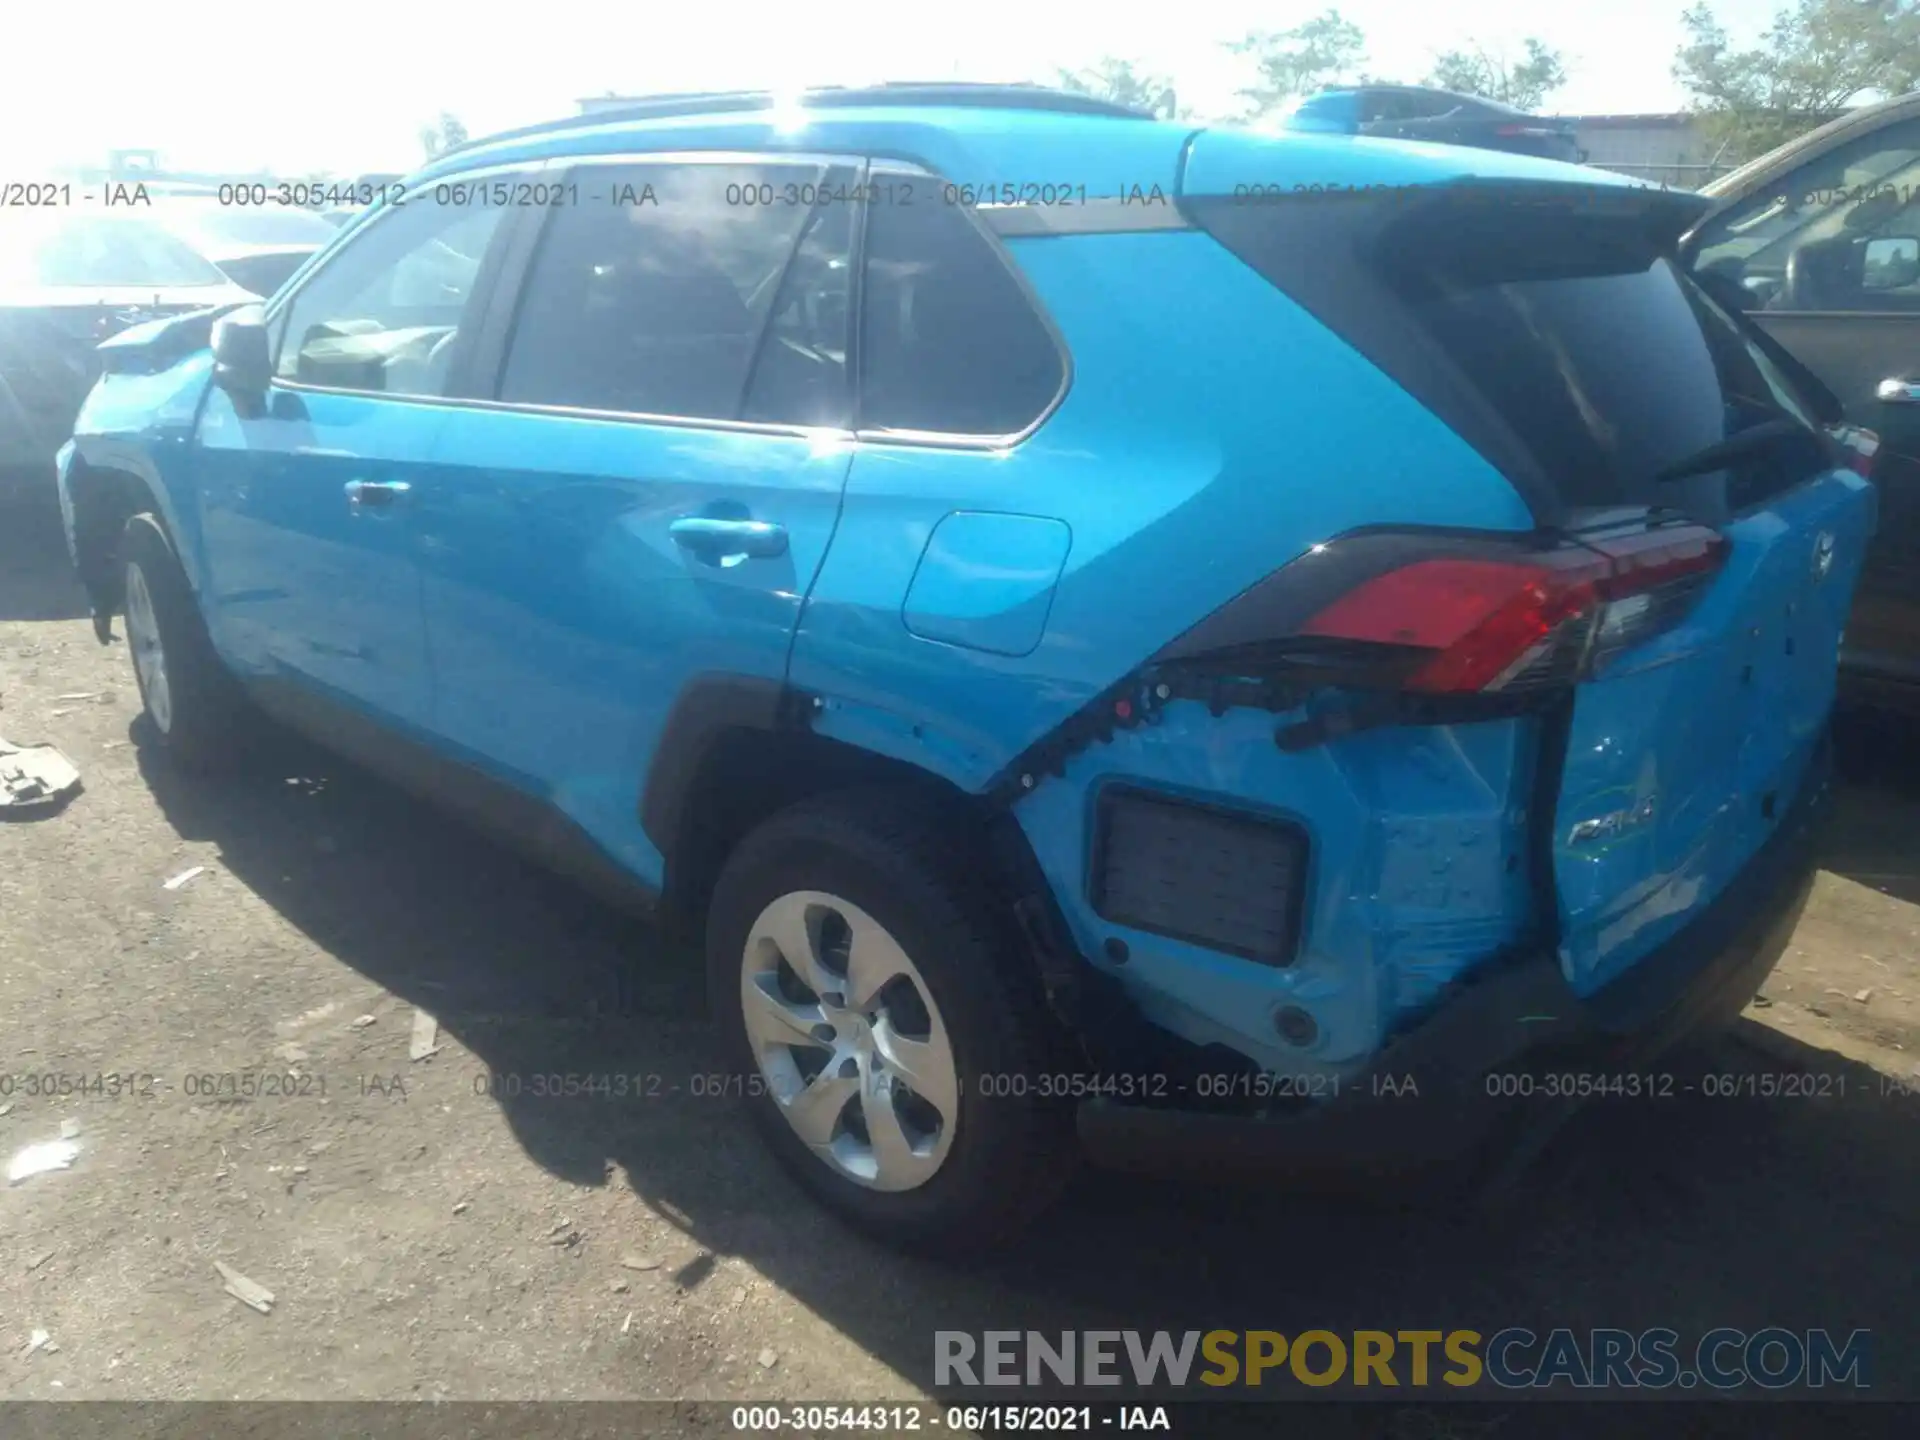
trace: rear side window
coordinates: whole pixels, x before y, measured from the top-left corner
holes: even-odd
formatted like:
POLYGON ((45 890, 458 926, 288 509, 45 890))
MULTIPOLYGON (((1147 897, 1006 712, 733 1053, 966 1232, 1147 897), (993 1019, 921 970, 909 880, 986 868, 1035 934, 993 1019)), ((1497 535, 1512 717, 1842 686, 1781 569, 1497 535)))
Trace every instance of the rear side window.
POLYGON ((960 207, 918 198, 913 204, 877 203, 869 207, 860 360, 860 424, 862 428, 983 436, 1011 435, 1027 428, 1051 406, 1064 382, 1064 364, 1052 336, 997 250, 960 207))
POLYGON ((595 167, 578 172, 585 200, 552 211, 523 290, 498 394, 504 401, 700 419, 790 419, 831 414, 845 365, 847 203, 813 203, 826 188, 820 168, 785 165, 650 165, 595 167), (748 390, 764 335, 772 351, 757 388, 748 390))

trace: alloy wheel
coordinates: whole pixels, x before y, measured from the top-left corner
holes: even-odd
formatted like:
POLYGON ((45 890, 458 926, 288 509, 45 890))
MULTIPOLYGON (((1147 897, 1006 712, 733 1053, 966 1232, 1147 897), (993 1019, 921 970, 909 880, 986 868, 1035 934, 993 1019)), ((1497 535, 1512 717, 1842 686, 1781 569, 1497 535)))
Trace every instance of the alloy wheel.
POLYGON ((946 1027, 925 979, 899 942, 865 910, 829 893, 806 891, 783 895, 764 908, 749 932, 742 957, 741 998, 748 1041, 773 1100, 793 1130, 828 1166, 855 1183, 881 1191, 912 1190, 934 1177, 950 1150, 958 1117, 960 1080, 946 1027))
POLYGON ((142 568, 136 563, 128 565, 126 577, 125 613, 129 643, 145 706, 155 726, 164 734, 171 730, 171 698, 165 652, 150 591, 142 568))

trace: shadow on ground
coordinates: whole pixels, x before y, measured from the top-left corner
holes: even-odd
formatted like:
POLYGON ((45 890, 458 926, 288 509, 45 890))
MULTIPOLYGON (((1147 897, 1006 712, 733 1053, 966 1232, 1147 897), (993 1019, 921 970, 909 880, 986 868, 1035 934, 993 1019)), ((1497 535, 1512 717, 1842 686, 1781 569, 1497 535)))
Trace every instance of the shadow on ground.
MULTIPOLYGON (((663 1094, 643 1103, 499 1101, 528 1154, 551 1172, 583 1185, 605 1184, 614 1161, 643 1201, 713 1253, 738 1255, 899 1374, 930 1385, 937 1328, 1334 1329, 1670 1326, 1689 1338, 1718 1326, 1873 1330, 1876 1391, 1920 1394, 1914 1280, 1920 1261, 1911 1197, 1920 1192, 1920 1103, 1885 1095, 1874 1073, 1821 1051, 1806 1062, 1845 1087, 1824 1100, 1676 1097, 1603 1105, 1576 1119, 1498 1219, 1379 1194, 1302 1198, 1283 1189, 1086 1176, 1015 1252, 992 1265, 955 1269, 882 1251, 823 1217, 771 1164, 733 1102, 693 1098, 686 1083, 711 1063, 699 967, 693 956, 666 952, 653 934, 382 783, 289 737, 249 773, 215 785, 183 782, 148 753, 141 764, 170 821, 184 837, 216 841, 225 866, 335 956, 400 997, 428 1008, 496 1074, 613 1071, 663 1076, 663 1094)), ((1726 1070, 1779 1064, 1723 1043, 1703 1063, 1726 1070)), ((1911 865, 1911 839, 1881 835, 1898 853, 1851 855, 1855 864, 1911 865)))
POLYGON ((0 621, 38 621, 82 618, 91 613, 67 555, 57 502, 47 477, 48 490, 25 495, 0 494, 0 621))

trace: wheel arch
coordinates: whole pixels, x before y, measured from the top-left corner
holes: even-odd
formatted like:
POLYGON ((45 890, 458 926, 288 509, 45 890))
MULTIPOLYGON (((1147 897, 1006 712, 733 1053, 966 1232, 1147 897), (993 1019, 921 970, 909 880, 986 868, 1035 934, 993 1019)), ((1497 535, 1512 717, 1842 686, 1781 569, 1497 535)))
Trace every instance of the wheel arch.
POLYGON ((816 733, 811 724, 817 698, 777 681, 730 675, 706 675, 691 681, 673 707, 649 769, 640 809, 641 824, 664 858, 663 915, 679 928, 700 923, 728 853, 756 826, 791 805, 834 792, 877 787, 910 794, 933 815, 970 837, 1018 938, 1034 964, 1057 1012, 1099 976, 1078 954, 1065 920, 1024 831, 1006 809, 928 769, 816 733))
POLYGON ((145 512, 154 513, 171 545, 179 552, 179 534, 164 487, 149 468, 118 452, 95 459, 77 450, 62 472, 61 486, 71 557, 91 608, 96 635, 103 643, 110 638, 111 618, 122 610, 124 581, 119 565, 121 535, 130 517, 145 512))

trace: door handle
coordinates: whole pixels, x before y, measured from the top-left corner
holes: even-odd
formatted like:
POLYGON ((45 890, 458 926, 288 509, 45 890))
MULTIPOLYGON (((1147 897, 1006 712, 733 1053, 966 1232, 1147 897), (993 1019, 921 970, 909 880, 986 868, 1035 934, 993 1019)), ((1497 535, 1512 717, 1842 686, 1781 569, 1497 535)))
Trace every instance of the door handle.
POLYGON ((1876 392, 1877 398, 1884 403, 1899 404, 1920 404, 1920 382, 1911 381, 1897 378, 1891 378, 1881 381, 1876 392))
POLYGON ((377 482, 354 480, 346 483, 344 489, 349 504, 354 510, 390 508, 410 492, 410 485, 405 482, 377 482))
POLYGON ((670 524, 669 532, 676 543, 692 554, 711 559, 742 558, 774 558, 787 553, 788 537, 784 526, 766 521, 696 516, 678 518, 670 524))

